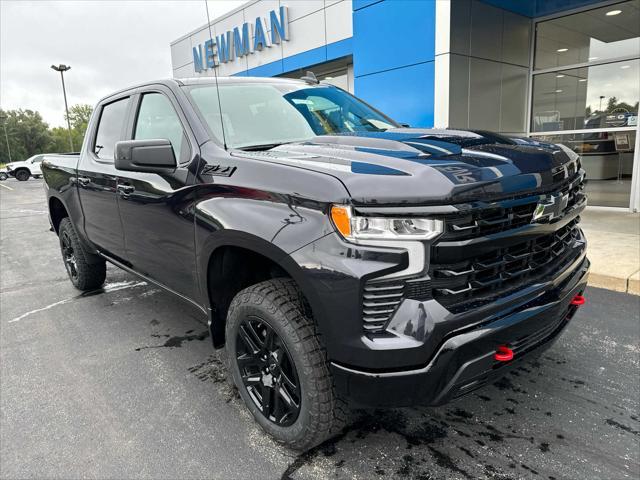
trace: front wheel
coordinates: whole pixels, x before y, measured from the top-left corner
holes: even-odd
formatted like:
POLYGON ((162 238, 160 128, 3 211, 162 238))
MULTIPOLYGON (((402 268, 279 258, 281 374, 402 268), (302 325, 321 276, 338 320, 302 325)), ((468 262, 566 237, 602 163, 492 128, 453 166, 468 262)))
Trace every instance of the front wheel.
POLYGON ((102 286, 106 277, 106 262, 102 259, 86 251, 82 245, 74 228, 69 218, 67 217, 60 222, 59 231, 60 246, 64 264, 70 279, 74 286, 80 290, 86 291, 96 289, 102 286))
POLYGON ((329 369, 325 351, 305 300, 292 279, 273 279, 254 285, 243 290, 234 298, 229 309, 226 326, 226 343, 229 365, 234 381, 245 404, 261 427, 278 441, 292 448, 304 450, 322 443, 336 433, 347 423, 348 411, 345 402, 336 394, 329 369))
POLYGON ((15 178, 19 181, 27 181, 30 177, 30 173, 28 170, 22 169, 23 170, 18 170, 15 174, 15 178))
POLYGON ((7 173, 3 172, 0 172, 0 181, 4 181, 7 180, 8 176, 7 173))

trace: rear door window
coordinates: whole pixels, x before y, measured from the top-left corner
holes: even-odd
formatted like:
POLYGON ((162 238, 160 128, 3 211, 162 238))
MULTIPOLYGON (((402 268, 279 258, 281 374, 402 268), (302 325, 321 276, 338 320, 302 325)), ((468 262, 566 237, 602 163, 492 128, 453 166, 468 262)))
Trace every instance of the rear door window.
POLYGON ((103 106, 94 144, 94 153, 98 158, 112 162, 114 161, 115 144, 122 139, 122 133, 126 118, 127 108, 129 99, 128 97, 103 106))

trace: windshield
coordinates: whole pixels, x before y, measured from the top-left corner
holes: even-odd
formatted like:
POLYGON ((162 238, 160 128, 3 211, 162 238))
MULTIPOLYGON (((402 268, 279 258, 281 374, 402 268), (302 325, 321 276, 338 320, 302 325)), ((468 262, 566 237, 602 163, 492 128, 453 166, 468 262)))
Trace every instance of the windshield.
MULTIPOLYGON (((279 144, 307 140, 317 135, 324 135, 357 132, 376 132, 399 126, 391 120, 344 91, 332 86, 308 86, 284 83, 280 84, 240 83, 220 85, 220 102, 223 115, 225 140, 229 148, 269 148, 279 144)), ((194 105, 207 124, 212 134, 219 140, 223 138, 216 85, 208 84, 188 87, 188 91, 194 105)))

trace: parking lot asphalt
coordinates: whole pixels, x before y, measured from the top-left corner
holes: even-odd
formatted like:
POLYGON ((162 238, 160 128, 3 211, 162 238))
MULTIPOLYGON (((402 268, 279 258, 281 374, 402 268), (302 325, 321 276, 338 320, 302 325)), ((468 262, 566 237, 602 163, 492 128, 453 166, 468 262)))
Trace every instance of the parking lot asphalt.
POLYGON ((537 360, 523 365, 498 382, 443 407, 394 409, 358 412, 354 423, 339 437, 309 452, 297 453, 277 445, 258 428, 227 381, 221 354, 213 351, 202 315, 190 306, 131 275, 109 266, 105 288, 83 295, 72 287, 66 276, 55 235, 49 231, 42 181, 17 182, 11 178, 0 186, 0 478, 76 478, 363 479, 382 478, 451 479, 619 479, 640 477, 640 297, 592 288, 587 289, 588 300, 556 344, 537 360))

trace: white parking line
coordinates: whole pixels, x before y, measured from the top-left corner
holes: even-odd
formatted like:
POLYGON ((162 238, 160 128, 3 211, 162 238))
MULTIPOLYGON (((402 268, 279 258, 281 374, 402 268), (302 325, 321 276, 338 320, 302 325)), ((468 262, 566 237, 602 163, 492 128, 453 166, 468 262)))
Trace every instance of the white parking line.
MULTIPOLYGON (((102 293, 109 293, 125 289, 133 288, 147 285, 147 282, 141 281, 138 282, 128 281, 121 282, 107 283, 100 289, 102 293)), ((67 303, 82 297, 73 297, 50 304, 44 307, 32 310, 10 320, 6 323, 15 323, 33 314, 47 310, 60 305, 67 303)))
POLYGON ((13 188, 7 186, 0 183, 0 187, 1 186, 9 190, 13 190, 13 188))

